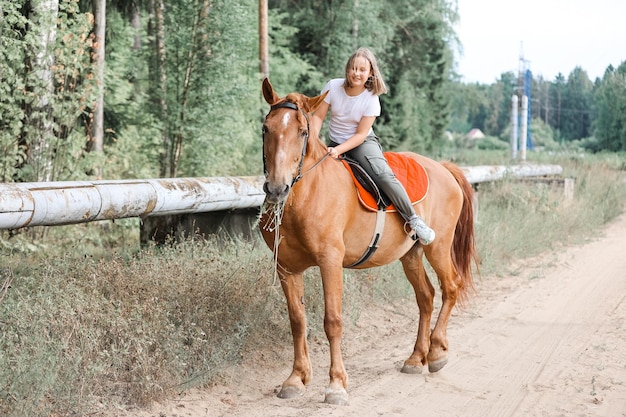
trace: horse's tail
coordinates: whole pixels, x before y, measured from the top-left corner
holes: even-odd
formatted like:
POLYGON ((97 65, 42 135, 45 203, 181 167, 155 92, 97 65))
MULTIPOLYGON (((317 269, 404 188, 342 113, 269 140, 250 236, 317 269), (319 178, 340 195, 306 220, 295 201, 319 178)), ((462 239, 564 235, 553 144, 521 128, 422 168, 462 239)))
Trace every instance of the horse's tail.
POLYGON ((451 250, 452 260, 458 275, 459 293, 459 299, 460 305, 467 301, 470 291, 475 291, 473 276, 472 265, 476 266, 477 273, 479 260, 476 247, 474 231, 474 192, 472 186, 465 176, 462 170, 456 165, 450 162, 442 162, 442 164, 451 173, 462 190, 463 198, 463 203, 460 215, 456 225, 455 234, 451 250))

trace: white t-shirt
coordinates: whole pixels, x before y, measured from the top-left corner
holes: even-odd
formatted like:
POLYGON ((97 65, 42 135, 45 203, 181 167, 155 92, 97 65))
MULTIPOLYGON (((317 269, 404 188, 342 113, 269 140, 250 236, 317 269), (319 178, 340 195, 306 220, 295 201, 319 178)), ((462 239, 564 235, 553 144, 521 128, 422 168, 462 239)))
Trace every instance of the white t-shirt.
MULTIPOLYGON (((331 116, 329 126, 329 134, 332 141, 339 144, 343 143, 355 134, 359 123, 362 117, 380 116, 381 110, 379 97, 367 89, 362 93, 357 96, 349 96, 345 91, 344 86, 344 78, 330 80, 322 91, 322 95, 327 89, 329 93, 324 100, 330 105, 331 116)), ((373 132, 371 128, 369 134, 373 132)))

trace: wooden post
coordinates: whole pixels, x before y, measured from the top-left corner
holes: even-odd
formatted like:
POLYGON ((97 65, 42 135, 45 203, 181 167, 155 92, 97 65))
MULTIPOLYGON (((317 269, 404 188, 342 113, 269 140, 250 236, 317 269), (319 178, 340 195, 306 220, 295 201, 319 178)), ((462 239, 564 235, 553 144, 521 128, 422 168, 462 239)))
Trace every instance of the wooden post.
POLYGON ((269 59, 268 36, 268 0, 259 0, 259 48, 260 70, 261 78, 263 79, 269 76, 269 59))
MULTIPOLYGON (((92 8, 95 20, 94 27, 95 38, 94 38, 92 59, 95 66, 97 93, 96 100, 93 106, 93 117, 88 144, 88 152, 103 153, 104 117, 104 76, 105 54, 106 13, 106 0, 94 0, 92 3, 92 8)), ((102 174, 101 167, 94 167, 94 172, 97 178, 101 179, 102 174)))

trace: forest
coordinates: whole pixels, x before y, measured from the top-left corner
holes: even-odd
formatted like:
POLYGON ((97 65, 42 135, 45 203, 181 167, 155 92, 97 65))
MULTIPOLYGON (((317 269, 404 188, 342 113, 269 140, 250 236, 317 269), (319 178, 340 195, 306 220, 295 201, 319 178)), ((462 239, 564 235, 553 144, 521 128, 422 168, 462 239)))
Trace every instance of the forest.
MULTIPOLYGON (((260 125, 267 108, 260 95, 259 20, 261 1, 191 0, 13 0, 0 2, 0 182, 200 176, 256 175, 261 173, 260 125)), ((459 16, 455 0, 372 0, 302 1, 268 0, 269 76, 280 95, 295 91, 315 96, 329 78, 342 77, 345 60, 356 47, 367 46, 376 53, 390 92, 382 97, 383 113, 374 126, 388 150, 412 150, 438 158, 448 146, 507 147, 511 96, 519 91, 518 73, 504 73, 492 84, 464 84, 455 72, 454 53, 460 46, 453 27, 459 16), (480 143, 470 143, 464 137, 471 128, 480 128, 488 137, 480 143)), ((591 81, 582 67, 550 80, 532 77, 531 90, 532 133, 536 146, 550 149, 571 146, 592 151, 626 151, 626 61, 616 68, 608 65, 603 77, 591 81)))

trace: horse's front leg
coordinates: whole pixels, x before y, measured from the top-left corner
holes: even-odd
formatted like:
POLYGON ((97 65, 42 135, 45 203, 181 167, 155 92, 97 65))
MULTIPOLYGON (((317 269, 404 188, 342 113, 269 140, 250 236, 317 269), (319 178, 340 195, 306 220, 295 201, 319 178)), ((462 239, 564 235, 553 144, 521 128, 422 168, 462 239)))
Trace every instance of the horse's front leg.
POLYGON ((330 382, 325 394, 325 402, 330 404, 341 405, 346 405, 348 401, 347 387, 348 377, 343 363, 341 347, 342 331, 342 302, 343 280, 343 269, 340 262, 329 265, 320 265, 320 270, 322 277, 325 305, 324 328, 330 347, 330 382))
POLYGON ((281 285, 286 298, 293 340, 294 350, 294 359, 292 373, 284 382, 278 396, 280 398, 290 398, 301 396, 304 392, 307 384, 310 382, 312 374, 312 368, 309 356, 306 338, 307 328, 303 296, 304 292, 302 273, 297 274, 281 274, 281 285))

